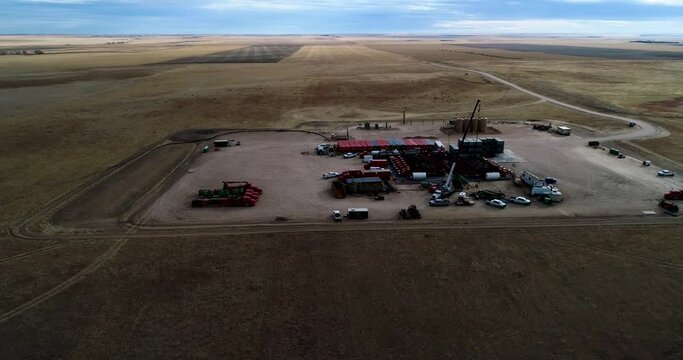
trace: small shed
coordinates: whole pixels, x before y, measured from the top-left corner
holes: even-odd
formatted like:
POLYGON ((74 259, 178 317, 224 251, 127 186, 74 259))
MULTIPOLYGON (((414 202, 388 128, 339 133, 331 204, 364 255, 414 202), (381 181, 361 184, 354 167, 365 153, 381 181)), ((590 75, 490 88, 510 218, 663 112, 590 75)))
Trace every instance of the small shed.
POLYGON ((567 136, 571 134, 571 128, 564 126, 561 126, 557 127, 557 134, 563 135, 567 136))

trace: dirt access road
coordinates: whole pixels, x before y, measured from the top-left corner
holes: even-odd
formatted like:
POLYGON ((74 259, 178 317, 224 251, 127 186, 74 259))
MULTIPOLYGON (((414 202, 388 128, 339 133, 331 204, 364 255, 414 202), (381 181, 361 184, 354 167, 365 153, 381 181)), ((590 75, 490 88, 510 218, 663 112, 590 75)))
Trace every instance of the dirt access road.
POLYGON ((622 133, 599 137, 598 140, 606 141, 621 140, 625 140, 646 139, 664 137, 669 136, 668 132, 660 127, 646 121, 638 119, 622 116, 604 113, 574 105, 534 92, 516 84, 489 73, 477 70, 464 68, 441 63, 431 62, 427 63, 439 67, 475 73, 507 86, 554 105, 596 116, 622 121, 628 123, 636 123, 638 128, 633 131, 626 133, 622 133))

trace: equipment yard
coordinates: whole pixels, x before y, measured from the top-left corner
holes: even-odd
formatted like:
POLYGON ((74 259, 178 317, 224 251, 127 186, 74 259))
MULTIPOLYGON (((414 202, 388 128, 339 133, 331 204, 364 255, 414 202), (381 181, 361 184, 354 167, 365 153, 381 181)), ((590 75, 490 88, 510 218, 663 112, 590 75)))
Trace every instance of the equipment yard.
MULTIPOLYGON (((241 145, 197 155, 179 179, 141 215, 150 223, 158 224, 227 223, 257 223, 274 221, 278 216, 297 222, 330 221, 331 210, 358 207, 370 208, 372 220, 394 220, 399 208, 416 203, 425 218, 435 219, 497 217, 502 215, 480 201, 473 207, 429 208, 429 194, 419 186, 419 182, 399 177, 392 183, 399 192, 387 194, 384 201, 375 201, 371 196, 355 195, 335 200, 331 185, 332 179, 323 179, 322 174, 328 171, 341 171, 364 168, 361 159, 315 155, 315 147, 324 140, 321 136, 309 133, 291 132, 247 132, 229 135, 240 140, 241 145), (224 180, 246 180, 258 184, 264 191, 258 205, 252 208, 213 208, 196 209, 189 206, 196 189, 214 187, 224 180)), ((556 177, 566 199, 560 204, 550 206, 536 202, 529 207, 508 208, 505 217, 526 217, 639 215, 642 211, 657 210, 657 200, 665 192, 682 186, 681 177, 657 177, 657 167, 644 167, 638 159, 612 157, 604 150, 587 147, 588 138, 579 136, 565 137, 531 130, 531 126, 500 124, 495 126, 505 139, 508 150, 498 161, 519 172, 525 170, 556 177)), ((447 138, 439 130, 439 125, 394 125, 399 128, 391 131, 391 137, 429 136, 447 143, 447 138)), ((472 182, 470 188, 500 190, 508 196, 529 196, 528 189, 515 187, 510 180, 472 182)), ((377 138, 386 135, 386 131, 358 130, 350 130, 353 137, 377 138)))

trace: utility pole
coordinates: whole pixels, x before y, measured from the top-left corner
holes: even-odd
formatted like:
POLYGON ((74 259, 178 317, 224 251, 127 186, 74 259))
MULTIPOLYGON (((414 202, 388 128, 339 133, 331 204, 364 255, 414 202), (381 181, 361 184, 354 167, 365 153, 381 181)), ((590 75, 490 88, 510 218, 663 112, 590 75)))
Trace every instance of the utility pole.
POLYGON ((406 109, 408 109, 404 107, 403 112, 403 125, 407 124, 406 123, 406 109))

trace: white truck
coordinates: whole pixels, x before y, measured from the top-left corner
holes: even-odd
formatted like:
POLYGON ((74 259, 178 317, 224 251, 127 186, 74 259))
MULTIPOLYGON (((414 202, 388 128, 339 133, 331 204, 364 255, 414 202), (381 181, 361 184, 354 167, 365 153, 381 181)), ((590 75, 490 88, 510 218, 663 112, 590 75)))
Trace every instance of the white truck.
POLYGON ((334 145, 330 144, 318 144, 316 148, 316 153, 319 155, 327 155, 334 151, 334 145))
POLYGON ((531 190, 531 196, 538 196, 548 198, 552 202, 559 202, 563 200, 563 196, 561 192, 557 188, 550 186, 534 186, 531 190))

